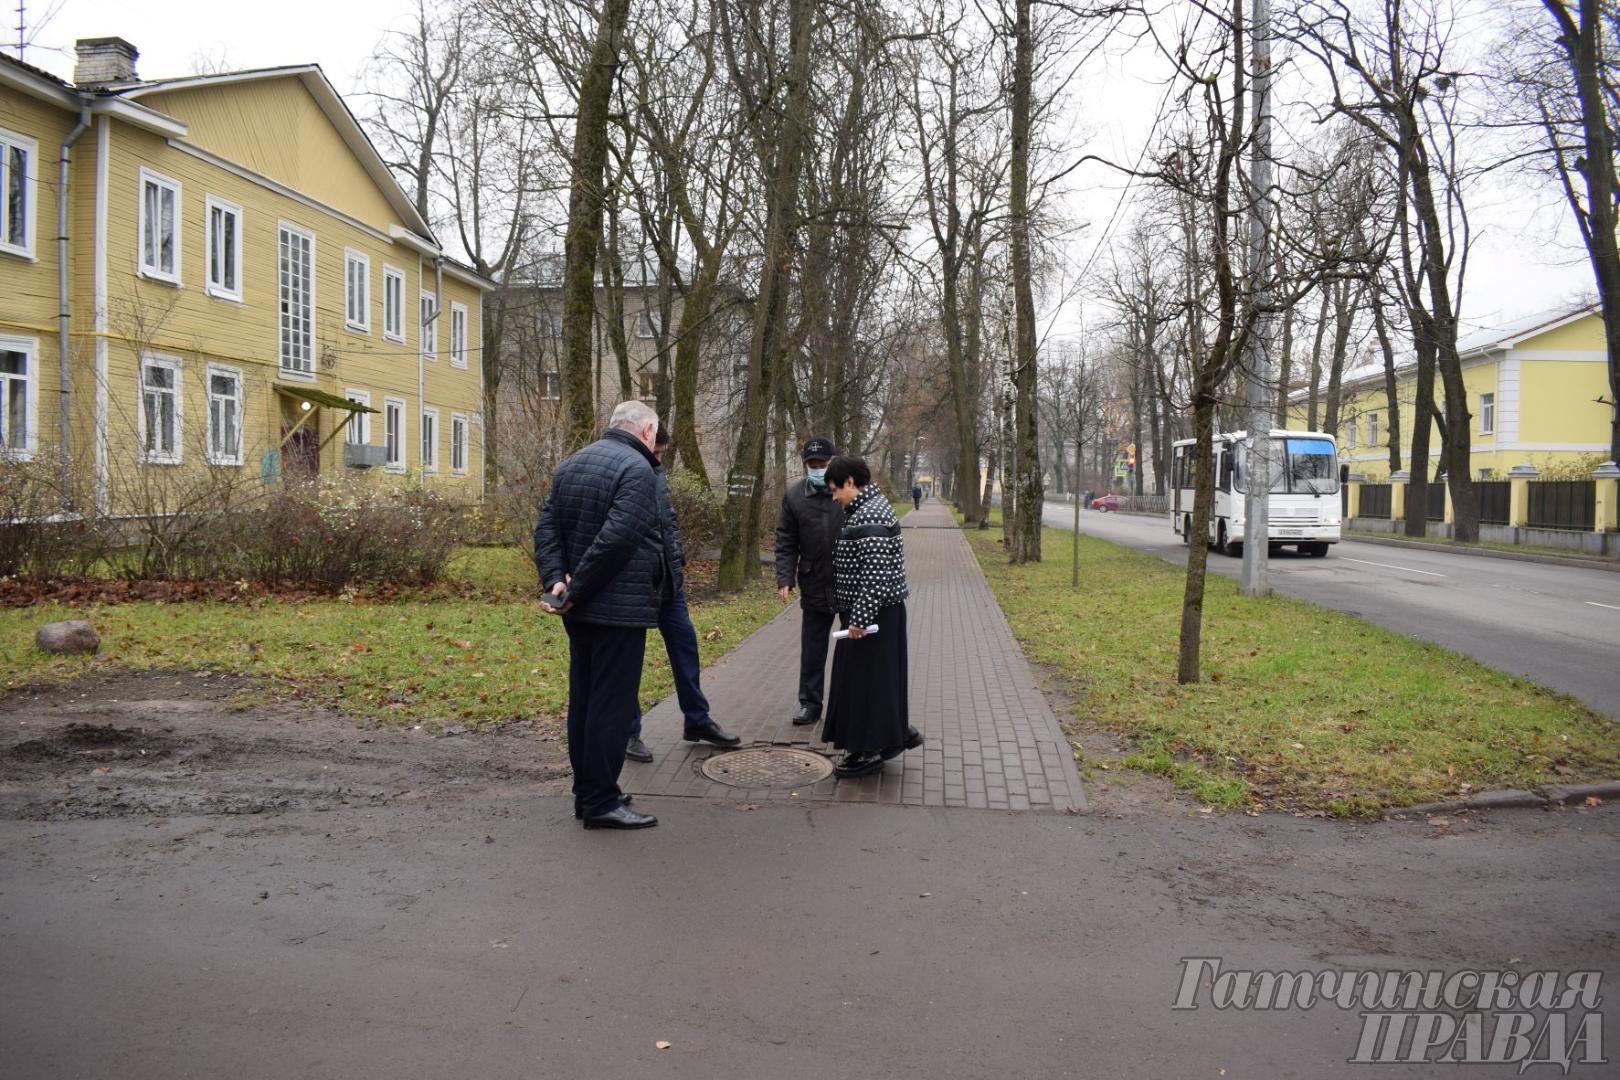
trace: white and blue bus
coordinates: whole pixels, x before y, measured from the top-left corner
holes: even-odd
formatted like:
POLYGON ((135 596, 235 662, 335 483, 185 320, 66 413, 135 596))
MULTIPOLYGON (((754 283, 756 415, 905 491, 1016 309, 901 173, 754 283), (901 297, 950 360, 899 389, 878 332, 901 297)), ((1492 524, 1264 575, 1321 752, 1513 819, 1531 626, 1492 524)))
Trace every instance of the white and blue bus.
MULTIPOLYGON (((1271 480, 1268 504, 1268 538, 1272 548, 1293 544, 1303 554, 1324 556, 1341 535, 1342 514, 1339 467, 1334 436, 1322 432, 1271 430, 1271 480)), ((1246 462, 1248 455, 1248 432, 1215 434, 1212 444, 1215 494, 1206 542, 1227 555, 1240 554, 1244 532, 1246 462)), ((1192 527, 1195 439, 1175 441, 1172 454, 1173 487, 1172 523, 1174 531, 1188 543, 1192 527)))

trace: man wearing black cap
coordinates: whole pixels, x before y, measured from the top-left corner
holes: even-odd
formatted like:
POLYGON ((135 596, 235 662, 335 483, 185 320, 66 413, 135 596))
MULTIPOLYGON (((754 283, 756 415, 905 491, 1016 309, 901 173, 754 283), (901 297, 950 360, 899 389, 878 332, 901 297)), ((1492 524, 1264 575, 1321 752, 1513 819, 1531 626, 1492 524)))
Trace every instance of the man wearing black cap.
POLYGON ((780 599, 786 602, 797 584, 802 611, 801 652, 798 710, 792 722, 799 727, 818 723, 822 710, 825 666, 836 608, 833 560, 834 549, 845 522, 844 509, 835 502, 825 481, 826 468, 837 452, 832 440, 818 435, 807 440, 801 455, 807 471, 804 480, 789 482, 783 498, 776 529, 775 560, 780 599))

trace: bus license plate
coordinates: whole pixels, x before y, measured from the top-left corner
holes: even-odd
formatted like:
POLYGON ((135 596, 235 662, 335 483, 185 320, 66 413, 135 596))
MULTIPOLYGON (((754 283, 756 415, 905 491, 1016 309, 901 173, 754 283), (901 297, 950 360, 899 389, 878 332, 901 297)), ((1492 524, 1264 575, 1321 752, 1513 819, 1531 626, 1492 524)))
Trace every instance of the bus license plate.
POLYGON ((1304 535, 1303 530, 1297 529, 1281 529, 1278 534, 1285 537, 1301 537, 1304 535))

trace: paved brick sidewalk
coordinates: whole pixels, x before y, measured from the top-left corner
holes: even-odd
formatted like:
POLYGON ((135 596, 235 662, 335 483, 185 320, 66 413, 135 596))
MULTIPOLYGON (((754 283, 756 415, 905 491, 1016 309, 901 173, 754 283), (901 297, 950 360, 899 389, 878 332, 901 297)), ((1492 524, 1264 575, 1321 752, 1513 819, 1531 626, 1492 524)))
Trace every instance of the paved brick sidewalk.
MULTIPOLYGON (((803 790, 750 790, 714 783, 697 771, 704 758, 721 750, 680 741, 682 719, 673 696, 647 712, 643 739, 656 755, 653 764, 626 763, 621 782, 626 791, 638 794, 759 801, 765 799, 829 800, 1021 810, 1085 808, 1084 796, 1068 745, 948 508, 936 501, 904 518, 906 559, 911 591, 908 612, 911 723, 924 732, 925 746, 889 763, 880 774, 853 781, 825 780, 803 790)), ((818 741, 820 726, 796 729, 789 718, 796 709, 799 610, 797 602, 704 673, 704 688, 717 721, 750 744, 806 747, 827 754, 837 753, 818 741)), ((653 633, 648 639, 649 652, 663 646, 653 633)))

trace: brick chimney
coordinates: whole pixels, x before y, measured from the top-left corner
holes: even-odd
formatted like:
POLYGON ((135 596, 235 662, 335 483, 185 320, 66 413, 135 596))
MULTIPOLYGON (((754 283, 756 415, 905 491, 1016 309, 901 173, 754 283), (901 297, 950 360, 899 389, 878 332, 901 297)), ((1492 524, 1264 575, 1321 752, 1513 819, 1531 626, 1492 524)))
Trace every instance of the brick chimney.
POLYGON ((78 39, 76 45, 77 61, 72 81, 81 88, 111 87, 138 81, 135 68, 138 51, 132 44, 118 37, 78 39))

